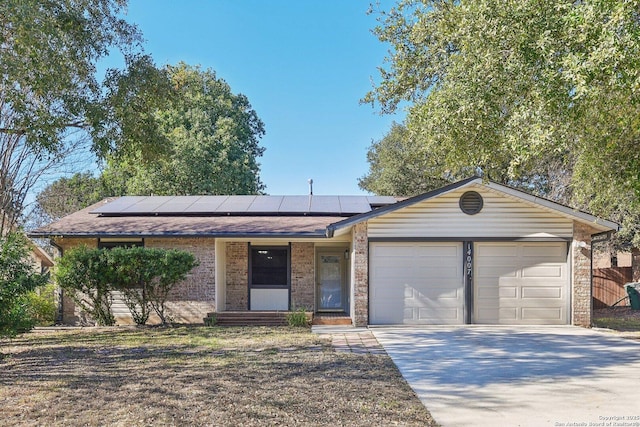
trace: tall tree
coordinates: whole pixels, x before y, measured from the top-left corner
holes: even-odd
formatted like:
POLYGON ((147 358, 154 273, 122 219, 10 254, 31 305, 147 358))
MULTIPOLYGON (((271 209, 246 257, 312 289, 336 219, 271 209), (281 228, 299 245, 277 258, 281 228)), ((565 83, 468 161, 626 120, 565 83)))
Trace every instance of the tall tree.
POLYGON ((478 167, 490 178, 505 181, 550 180, 544 165, 558 164, 561 171, 572 173, 571 186, 565 193, 588 206, 596 213, 603 214, 621 198, 638 208, 640 192, 639 116, 640 86, 640 10, 638 1, 590 0, 577 2, 570 0, 461 0, 404 0, 387 13, 382 13, 376 32, 380 40, 391 44, 391 55, 381 73, 380 84, 365 97, 365 101, 378 102, 384 111, 393 111, 401 101, 410 101, 407 124, 426 151, 437 150, 447 168, 478 167))
POLYGON ((91 125, 98 123, 96 103, 102 93, 95 76, 95 63, 114 46, 126 52, 141 39, 136 29, 121 18, 127 0, 60 0, 56 1, 26 0, 5 0, 0 3, 0 192, 0 235, 14 227, 23 210, 25 195, 34 186, 33 174, 50 162, 59 163, 72 129, 80 129, 87 132, 95 132, 91 125))
POLYGON ((442 186, 449 182, 450 175, 445 172, 438 160, 436 153, 424 151, 422 146, 416 143, 416 139, 412 137, 406 126, 394 122, 389 131, 381 140, 373 142, 368 151, 367 156, 369 167, 368 174, 359 179, 359 187, 367 191, 381 195, 412 196, 429 191, 442 186))
MULTIPOLYGON (((155 132, 159 155, 146 162, 142 158, 145 154, 143 150, 120 152, 109 159, 103 177, 115 194, 187 195, 192 194, 258 194, 265 188, 259 178, 259 164, 257 160, 265 149, 259 146, 259 140, 264 134, 264 125, 252 108, 246 96, 232 93, 231 88, 210 69, 205 70, 182 63, 175 66, 167 66, 157 73, 165 73, 170 83, 170 91, 157 91, 167 102, 150 103, 149 99, 158 99, 158 94, 141 93, 135 99, 141 101, 129 103, 114 102, 123 106, 122 117, 142 112, 149 131, 155 132)), ((133 77, 129 72, 111 74, 111 94, 115 97, 132 93, 127 89, 133 77)), ((132 129, 140 129, 139 121, 132 122, 132 129)))
POLYGON ((53 182, 37 195, 36 200, 40 214, 45 222, 50 222, 89 206, 109 196, 109 193, 101 179, 88 172, 74 174, 69 178, 64 177, 60 178, 53 182))

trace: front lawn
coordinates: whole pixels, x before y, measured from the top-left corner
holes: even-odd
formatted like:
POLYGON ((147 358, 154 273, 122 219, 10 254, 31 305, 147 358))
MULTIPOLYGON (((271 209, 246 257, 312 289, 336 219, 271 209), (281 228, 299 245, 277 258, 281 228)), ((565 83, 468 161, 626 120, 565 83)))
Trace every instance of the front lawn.
POLYGON ((428 426, 435 425, 430 415, 401 376, 388 356, 336 353, 326 339, 299 328, 237 328, 180 327, 176 328, 88 328, 54 332, 38 330, 9 341, 0 341, 0 417, 3 425, 102 425, 130 426, 167 425, 228 425, 232 426, 293 425, 405 425, 428 426))
POLYGON ((610 329, 618 331, 640 331, 640 310, 634 310, 629 307, 624 306, 620 307, 616 307, 594 310, 592 326, 597 327, 610 329))

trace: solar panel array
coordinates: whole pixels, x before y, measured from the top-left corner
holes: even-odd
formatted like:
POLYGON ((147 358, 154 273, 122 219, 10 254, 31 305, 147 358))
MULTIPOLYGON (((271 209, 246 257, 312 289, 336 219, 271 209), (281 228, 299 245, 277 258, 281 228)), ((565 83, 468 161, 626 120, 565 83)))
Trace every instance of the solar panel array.
POLYGON ((91 211, 92 214, 113 215, 123 216, 130 215, 214 215, 249 214, 256 215, 317 214, 346 216, 369 212, 374 207, 388 205, 396 202, 396 198, 383 196, 241 196, 124 196, 91 211))

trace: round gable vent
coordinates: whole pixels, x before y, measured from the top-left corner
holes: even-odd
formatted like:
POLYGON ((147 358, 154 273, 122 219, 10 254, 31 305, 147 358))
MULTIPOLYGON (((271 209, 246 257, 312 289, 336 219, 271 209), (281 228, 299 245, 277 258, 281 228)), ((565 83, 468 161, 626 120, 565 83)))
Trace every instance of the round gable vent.
POLYGON ((478 193, 474 191, 468 191, 463 194, 460 198, 459 203, 460 208, 465 214, 472 215, 479 213, 483 207, 483 200, 482 196, 478 193))

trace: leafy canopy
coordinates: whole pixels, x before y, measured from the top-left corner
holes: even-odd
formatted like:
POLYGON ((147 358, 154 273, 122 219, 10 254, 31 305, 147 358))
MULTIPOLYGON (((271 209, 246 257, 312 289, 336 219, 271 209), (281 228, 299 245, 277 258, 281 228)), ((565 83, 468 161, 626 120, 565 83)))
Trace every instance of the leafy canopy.
MULTIPOLYGON (((62 164, 80 142, 93 138, 89 145, 102 157, 115 145, 106 143, 100 137, 105 135, 104 127, 109 125, 109 106, 103 100, 102 87, 96 79, 96 63, 115 47, 128 56, 137 48, 141 39, 137 29, 122 18, 127 0, 2 0, 0 4, 0 165, 0 235, 13 230, 24 212, 27 195, 45 173, 62 164)), ((137 146, 144 145, 148 140, 137 141, 137 146)))
POLYGON ((640 94, 640 3, 636 1, 592 0, 575 2, 570 0, 455 0, 402 0, 390 12, 382 12, 375 32, 381 41, 390 44, 391 50, 385 66, 380 68, 381 82, 364 98, 366 102, 378 103, 384 112, 392 112, 403 102, 409 102, 407 127, 424 152, 433 152, 441 156, 442 172, 470 167, 482 170, 488 177, 500 181, 544 181, 543 188, 557 178, 556 169, 572 177, 563 197, 574 197, 602 216, 619 212, 621 198, 637 207, 640 194, 639 108, 640 94))
MULTIPOLYGON (((110 158, 103 177, 114 194, 188 195, 195 194, 258 194, 265 188, 259 178, 259 164, 256 159, 264 153, 264 148, 259 146, 259 140, 264 134, 264 125, 252 108, 246 96, 232 93, 231 88, 210 69, 204 70, 181 63, 175 66, 167 66, 154 74, 153 86, 165 88, 154 93, 144 92, 132 97, 134 102, 114 102, 123 108, 120 114, 124 117, 143 117, 122 122, 131 129, 121 128, 122 135, 137 135, 130 130, 155 132, 158 155, 153 158, 154 162, 144 161, 146 152, 140 151, 124 152, 110 158), (164 76, 167 80, 162 85, 160 76, 164 76)), ((113 72, 110 78, 111 94, 121 98, 121 92, 132 95, 128 89, 132 79, 138 79, 137 74, 113 72)))

